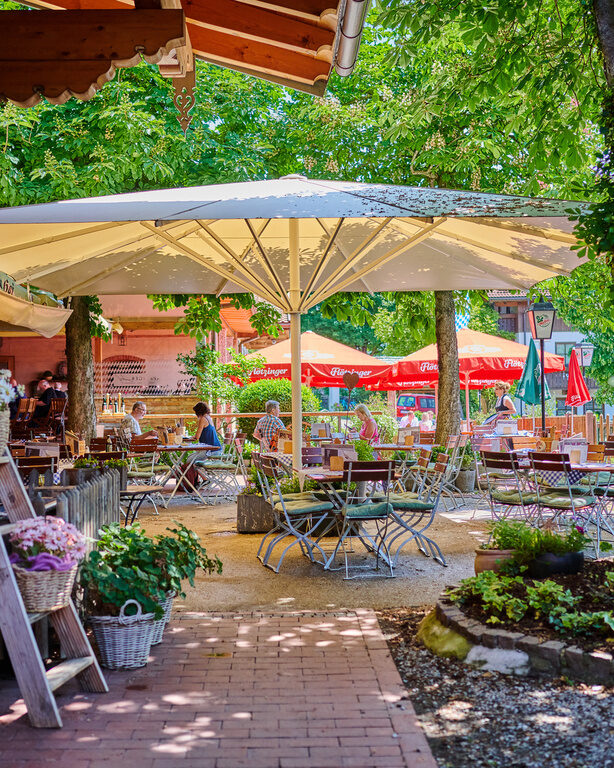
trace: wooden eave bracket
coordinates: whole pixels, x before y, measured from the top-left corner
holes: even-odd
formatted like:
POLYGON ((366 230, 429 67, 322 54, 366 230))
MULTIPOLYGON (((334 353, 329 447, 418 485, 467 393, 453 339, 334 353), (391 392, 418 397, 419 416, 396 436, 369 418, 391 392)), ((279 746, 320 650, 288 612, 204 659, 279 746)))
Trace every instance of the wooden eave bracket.
MULTIPOLYGON (((156 64, 172 49, 185 52, 186 42, 185 19, 182 9, 146 8, 130 10, 35 11, 6 11, 2 13, 3 43, 0 53, 0 100, 8 100, 22 107, 32 107, 44 97, 52 104, 62 104, 73 96, 87 101, 107 82, 113 78, 117 67, 133 67, 144 58, 147 62, 156 64)), ((188 53, 182 53, 185 62, 188 53)))

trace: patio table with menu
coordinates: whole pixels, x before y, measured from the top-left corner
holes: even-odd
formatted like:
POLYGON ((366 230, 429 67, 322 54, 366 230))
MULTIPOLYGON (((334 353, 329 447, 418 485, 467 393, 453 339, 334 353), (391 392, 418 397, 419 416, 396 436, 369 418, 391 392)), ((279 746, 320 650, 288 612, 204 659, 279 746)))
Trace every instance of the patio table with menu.
POLYGON ((159 481, 161 486, 165 486, 171 478, 175 478, 175 485, 167 500, 173 499, 180 486, 188 489, 187 494, 206 504, 205 499, 187 476, 193 464, 198 458, 199 452, 216 452, 221 450, 219 446, 196 443, 183 443, 179 445, 170 445, 158 446, 159 453, 167 453, 171 462, 168 470, 159 481))

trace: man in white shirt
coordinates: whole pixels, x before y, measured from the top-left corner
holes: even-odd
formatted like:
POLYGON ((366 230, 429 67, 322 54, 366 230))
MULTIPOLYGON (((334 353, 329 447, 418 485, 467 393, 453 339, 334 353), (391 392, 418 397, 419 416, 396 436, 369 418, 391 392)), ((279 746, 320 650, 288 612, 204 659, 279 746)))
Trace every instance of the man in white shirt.
POLYGON ((400 428, 407 428, 418 427, 420 423, 413 411, 408 411, 402 418, 399 424, 400 428))
POLYGON ((136 401, 133 405, 131 414, 127 414, 121 421, 121 428, 125 430, 129 430, 132 435, 143 436, 155 436, 158 434, 154 429, 142 434, 139 422, 147 414, 147 407, 145 403, 141 401, 136 401))

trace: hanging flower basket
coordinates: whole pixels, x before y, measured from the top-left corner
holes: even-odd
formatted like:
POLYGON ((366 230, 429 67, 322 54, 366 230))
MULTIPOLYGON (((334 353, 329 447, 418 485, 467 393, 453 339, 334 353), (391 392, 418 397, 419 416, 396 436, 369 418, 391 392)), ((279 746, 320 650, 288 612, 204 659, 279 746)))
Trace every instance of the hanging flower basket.
POLYGON ((90 616, 89 620, 100 652, 102 666, 109 669, 133 669, 147 665, 154 629, 154 613, 143 614, 141 606, 136 600, 129 600, 121 607, 119 617, 102 616, 90 616), (137 605, 137 613, 132 616, 125 616, 125 608, 131 604, 137 605))
POLYGON ((18 522, 10 534, 11 552, 10 559, 26 610, 30 612, 44 612, 66 606, 70 601, 79 561, 84 557, 86 546, 86 538, 76 527, 60 518, 50 516, 29 518, 18 522))
POLYGON ((72 590, 79 565, 75 564, 68 570, 56 570, 38 571, 25 569, 17 565, 13 565, 13 569, 26 610, 31 613, 36 613, 54 610, 66 606, 70 601, 72 590))
POLYGON ((156 645, 162 642, 164 629, 169 622, 172 609, 172 605, 177 593, 173 592, 168 592, 165 600, 160 603, 164 610, 164 614, 161 618, 154 621, 154 628, 151 645, 156 645))

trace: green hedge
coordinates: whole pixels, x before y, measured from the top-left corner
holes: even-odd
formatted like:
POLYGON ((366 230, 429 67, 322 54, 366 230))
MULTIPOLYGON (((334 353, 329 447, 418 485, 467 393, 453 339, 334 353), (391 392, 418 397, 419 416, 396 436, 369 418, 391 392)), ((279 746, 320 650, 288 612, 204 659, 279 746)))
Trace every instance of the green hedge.
MULTIPOLYGON (((264 408, 266 401, 271 400, 279 401, 282 412, 291 412, 291 382, 287 379, 270 379, 257 381, 247 385, 240 390, 236 398, 237 409, 241 413, 264 413, 264 408)), ((311 389, 304 385, 301 387, 302 393, 302 405, 304 413, 318 411, 321 405, 319 400, 311 389)), ((256 418, 242 418, 238 420, 238 430, 245 432, 251 440, 257 420, 256 418)), ((282 419, 289 427, 289 419, 282 419)))

